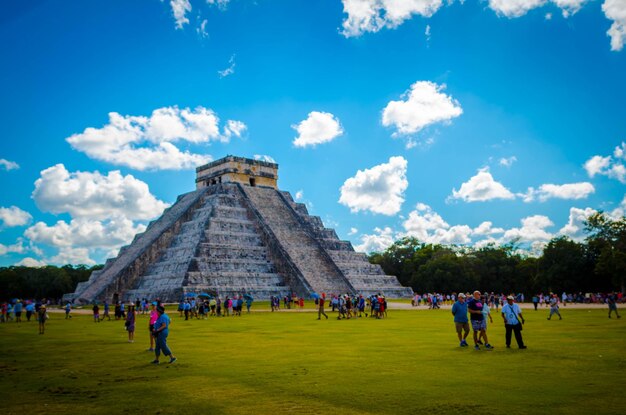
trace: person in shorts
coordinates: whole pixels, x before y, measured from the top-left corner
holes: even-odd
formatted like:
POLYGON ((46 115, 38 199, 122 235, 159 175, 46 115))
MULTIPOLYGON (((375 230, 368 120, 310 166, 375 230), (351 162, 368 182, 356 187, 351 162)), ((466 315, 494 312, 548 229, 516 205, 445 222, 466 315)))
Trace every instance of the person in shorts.
POLYGON ((45 331, 45 324, 48 317, 46 307, 45 305, 42 305, 37 313, 37 317, 39 330, 39 335, 43 335, 45 331))
POLYGON ((467 347, 468 345, 466 339, 468 337, 470 330, 469 326, 467 312, 468 314, 466 299, 466 294, 460 293, 457 300, 453 305, 451 310, 454 317, 454 321, 457 334, 460 343, 460 347, 467 347))
POLYGON ((559 310, 559 302, 557 294, 553 294, 550 299, 550 312, 549 316, 546 320, 551 320, 551 317, 555 314, 559 316, 559 320, 563 319, 562 318, 562 317, 559 310))
POLYGON ((154 330, 154 325, 157 320, 159 317, 159 315, 156 308, 157 308, 157 303, 152 301, 151 305, 151 309, 149 315, 149 330, 150 336, 149 334, 150 342, 150 347, 147 351, 153 352, 155 347, 155 339, 153 335, 152 334, 154 330))
POLYGON ((473 296, 468 302, 467 305, 473 330, 473 334, 475 346, 475 350, 480 350, 479 337, 484 339, 486 350, 492 350, 493 348, 488 341, 486 330, 486 322, 482 312, 484 304, 481 299, 481 295, 480 291, 474 291, 473 296))

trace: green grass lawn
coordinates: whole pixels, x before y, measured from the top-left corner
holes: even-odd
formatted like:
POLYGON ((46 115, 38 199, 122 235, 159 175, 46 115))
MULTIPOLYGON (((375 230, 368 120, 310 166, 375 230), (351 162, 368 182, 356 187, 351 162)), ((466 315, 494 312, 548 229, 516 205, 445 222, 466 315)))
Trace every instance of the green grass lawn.
POLYGON ((459 348, 449 310, 391 311, 387 319, 316 320, 316 313, 259 312, 236 317, 186 321, 173 312, 169 343, 178 360, 175 364, 150 365, 154 355, 148 351, 147 316, 139 316, 135 343, 128 343, 123 321, 94 323, 90 315, 76 315, 69 321, 61 314, 51 314, 44 335, 38 335, 37 322, 0 324, 0 412, 4 414, 33 413, 108 413, 159 414, 172 413, 266 414, 317 413, 363 414, 400 413, 466 413, 469 409, 487 413, 623 413, 626 360, 626 318, 608 320, 606 310, 563 310, 563 321, 546 321, 548 310, 524 311, 527 323, 523 333, 528 350, 504 349, 504 328, 498 315, 488 331, 494 352, 459 348))

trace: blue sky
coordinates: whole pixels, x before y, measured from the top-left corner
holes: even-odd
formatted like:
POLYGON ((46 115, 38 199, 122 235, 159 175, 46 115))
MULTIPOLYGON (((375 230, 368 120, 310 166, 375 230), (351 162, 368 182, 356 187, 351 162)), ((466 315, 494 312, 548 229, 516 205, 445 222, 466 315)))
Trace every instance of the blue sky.
POLYGON ((194 189, 194 165, 230 154, 275 160, 279 165, 279 184, 361 251, 382 250, 395 239, 409 234, 425 242, 481 246, 515 241, 535 255, 551 237, 566 235, 580 240, 584 218, 597 209, 623 216, 626 176, 626 51, 626 0, 405 0, 278 0, 13 1, 5 5, 0 21, 2 139, 0 149, 0 265, 27 264, 101 263, 126 244, 180 194, 194 189))

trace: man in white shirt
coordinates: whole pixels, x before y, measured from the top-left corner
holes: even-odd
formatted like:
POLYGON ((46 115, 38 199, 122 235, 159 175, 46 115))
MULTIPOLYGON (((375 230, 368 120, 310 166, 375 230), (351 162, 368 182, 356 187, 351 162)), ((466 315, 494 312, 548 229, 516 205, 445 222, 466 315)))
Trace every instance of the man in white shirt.
POLYGON ((505 332, 506 347, 510 349, 511 337, 512 332, 514 332, 519 349, 525 349, 528 347, 524 345, 521 332, 522 330, 522 326, 525 322, 519 305, 514 303, 514 296, 507 296, 507 303, 502 308, 502 316, 505 324, 506 334, 505 332))

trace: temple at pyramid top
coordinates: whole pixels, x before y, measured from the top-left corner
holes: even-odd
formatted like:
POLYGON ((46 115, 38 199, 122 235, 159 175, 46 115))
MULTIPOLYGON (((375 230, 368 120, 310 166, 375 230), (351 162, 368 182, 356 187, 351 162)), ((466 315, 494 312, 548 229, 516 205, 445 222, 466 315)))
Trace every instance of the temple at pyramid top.
POLYGON ((386 275, 379 265, 369 263, 365 254, 355 252, 350 242, 340 240, 334 230, 325 227, 319 217, 310 215, 304 204, 295 202, 290 193, 278 189, 278 164, 232 156, 226 157, 196 168, 196 190, 184 194, 142 233, 136 235, 131 244, 121 248, 116 258, 107 260, 103 269, 92 273, 88 281, 79 283, 74 293, 66 294, 65 298, 82 304, 99 301, 133 300, 137 298, 160 299, 165 302, 178 302, 184 295, 204 293, 222 297, 248 293, 258 299, 266 299, 273 295, 281 297, 289 294, 306 297, 316 294, 368 294, 381 293, 389 297, 409 297, 413 293, 410 288, 401 286, 396 277, 386 275))
POLYGON ((196 188, 199 189, 204 187, 221 183, 239 183, 245 185, 277 188, 278 172, 278 164, 229 155, 228 156, 202 166, 196 168, 196 188))

